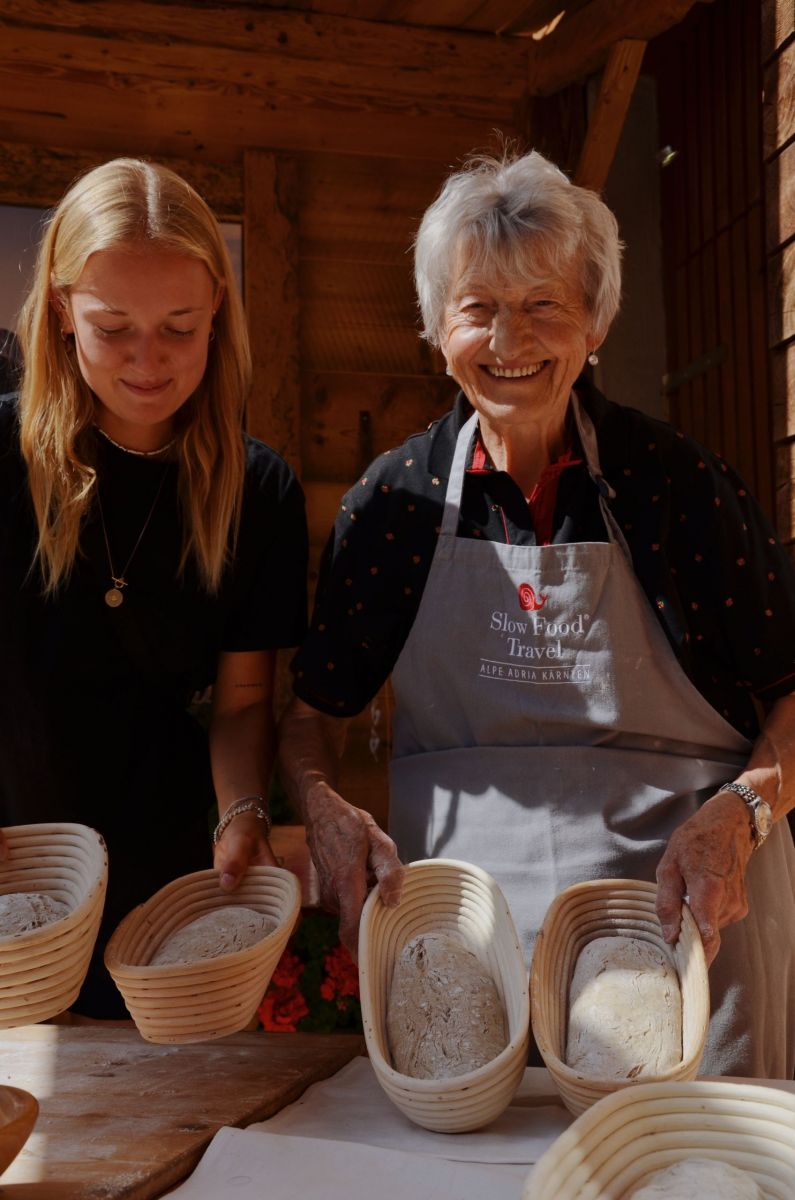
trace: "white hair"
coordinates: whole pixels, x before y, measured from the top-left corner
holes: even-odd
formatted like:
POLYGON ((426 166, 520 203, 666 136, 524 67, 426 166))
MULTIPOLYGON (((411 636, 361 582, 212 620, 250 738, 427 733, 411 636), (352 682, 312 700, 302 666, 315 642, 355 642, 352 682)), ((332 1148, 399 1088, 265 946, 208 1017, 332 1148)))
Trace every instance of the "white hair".
POLYGON ((586 307, 590 315, 595 343, 601 343, 620 306, 622 245, 615 216, 594 192, 572 184, 562 172, 535 150, 520 157, 478 158, 447 179, 438 197, 425 212, 415 242, 415 283, 424 325, 423 336, 438 346, 446 307, 454 281, 460 276, 463 261, 467 271, 483 272, 490 278, 536 280, 556 277, 574 262, 579 266, 586 307))

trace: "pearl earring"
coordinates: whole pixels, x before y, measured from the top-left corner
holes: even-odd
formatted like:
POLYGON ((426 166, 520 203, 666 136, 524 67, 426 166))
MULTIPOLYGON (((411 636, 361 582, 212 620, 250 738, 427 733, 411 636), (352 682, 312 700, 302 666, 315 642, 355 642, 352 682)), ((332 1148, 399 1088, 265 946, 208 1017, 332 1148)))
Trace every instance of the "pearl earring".
POLYGON ((598 355, 594 349, 588 355, 587 359, 588 363, 592 366, 596 366, 599 361, 598 355))

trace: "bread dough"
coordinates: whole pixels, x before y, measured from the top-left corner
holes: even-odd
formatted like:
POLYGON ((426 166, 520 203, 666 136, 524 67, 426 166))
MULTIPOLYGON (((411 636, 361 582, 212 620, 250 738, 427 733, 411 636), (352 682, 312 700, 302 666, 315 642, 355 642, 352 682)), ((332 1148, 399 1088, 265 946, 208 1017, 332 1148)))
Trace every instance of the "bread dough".
POLYGON ((682 1059, 682 1002, 678 975, 664 952, 647 941, 624 936, 595 938, 578 955, 570 990, 566 1058, 567 1065, 587 1077, 602 1079, 631 1079, 657 1075, 677 1065, 682 1059))
POLYGON ((239 951, 254 944, 275 930, 278 924, 274 919, 247 907, 231 904, 208 912, 171 934, 161 945, 150 961, 150 965, 180 965, 217 957, 239 951))
POLYGON ((71 910, 69 906, 42 893, 18 892, 0 896, 0 938, 12 937, 22 933, 33 931, 67 916, 71 910))
POLYGON ((496 985, 475 954, 456 938, 443 933, 429 932, 417 936, 406 943, 395 965, 387 1007, 387 1034, 394 1067, 400 1073, 421 1079, 448 1078, 474 1070, 495 1058, 507 1046, 505 1013, 496 985))
POLYGON ((688 1158, 656 1172, 628 1196, 627 1200, 709 1200, 765 1200, 765 1195, 760 1186, 751 1174, 726 1163, 710 1159, 688 1158))

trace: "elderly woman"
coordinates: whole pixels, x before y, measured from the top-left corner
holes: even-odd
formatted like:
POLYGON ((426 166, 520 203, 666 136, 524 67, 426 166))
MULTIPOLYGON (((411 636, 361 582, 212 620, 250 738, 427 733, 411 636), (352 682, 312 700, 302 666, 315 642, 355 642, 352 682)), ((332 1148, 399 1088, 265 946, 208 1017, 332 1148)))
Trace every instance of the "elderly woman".
POLYGON ((568 884, 599 877, 658 878, 658 911, 669 943, 677 939, 682 898, 688 896, 711 963, 713 1014, 705 1070, 791 1078, 795 1064, 795 854, 785 814, 793 804, 795 771, 795 577, 767 522, 733 471, 720 459, 663 423, 607 401, 580 376, 605 337, 619 304, 620 250, 615 219, 597 196, 574 185, 535 152, 511 162, 482 161, 450 178, 423 220, 416 243, 416 278, 426 335, 443 353, 461 392, 452 413, 376 461, 344 499, 325 558, 311 630, 294 663, 296 699, 284 724, 284 765, 303 806, 310 843, 327 900, 340 908, 343 935, 351 946, 370 872, 379 879, 388 902, 399 900, 400 866, 392 840, 334 790, 344 718, 362 709, 391 671, 396 700, 389 827, 403 860, 446 855, 476 862, 498 878, 529 953, 548 904, 568 884), (768 711, 760 734, 755 702, 768 711))
POLYGON ((216 801, 222 818, 216 831, 215 860, 223 888, 234 889, 250 863, 272 863, 266 797, 275 744, 272 696, 276 648, 296 645, 304 634, 306 541, 302 494, 290 468, 273 450, 243 434, 242 419, 250 384, 250 359, 244 318, 222 232, 206 204, 186 182, 163 166, 120 158, 95 168, 72 186, 51 215, 40 249, 35 277, 19 323, 25 364, 19 395, 0 400, 0 719, 0 824, 77 820, 98 828, 109 846, 109 886, 98 950, 76 1009, 89 1017, 125 1016, 124 1006, 101 962, 102 944, 121 917, 171 878, 213 864, 208 814, 216 801), (188 705, 213 684, 209 737, 188 705))

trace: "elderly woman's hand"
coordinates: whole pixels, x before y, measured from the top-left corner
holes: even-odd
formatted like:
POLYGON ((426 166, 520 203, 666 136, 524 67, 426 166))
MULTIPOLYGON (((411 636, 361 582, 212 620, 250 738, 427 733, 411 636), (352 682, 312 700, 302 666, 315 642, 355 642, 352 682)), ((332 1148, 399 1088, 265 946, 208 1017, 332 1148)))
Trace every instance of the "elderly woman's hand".
POLYGON ((220 885, 223 891, 234 891, 241 883, 249 867, 253 865, 278 865, 264 832, 263 822, 250 812, 241 812, 230 822, 214 849, 214 865, 220 876, 220 885))
POLYGON ((377 824, 370 814, 349 804, 324 781, 317 781, 307 796, 306 809, 306 837, 318 873, 322 906, 340 915, 340 939, 356 961, 358 954, 358 929, 362 908, 371 882, 378 881, 382 900, 389 906, 397 905, 400 899, 403 871, 394 842, 377 824))
POLYGON ((745 871, 753 849, 748 810, 742 799, 732 792, 716 794, 673 833, 657 868, 657 912, 666 942, 674 943, 679 936, 682 902, 685 896, 700 932, 708 964, 713 962, 720 947, 720 929, 743 918, 748 912, 745 878, 745 871))

